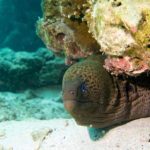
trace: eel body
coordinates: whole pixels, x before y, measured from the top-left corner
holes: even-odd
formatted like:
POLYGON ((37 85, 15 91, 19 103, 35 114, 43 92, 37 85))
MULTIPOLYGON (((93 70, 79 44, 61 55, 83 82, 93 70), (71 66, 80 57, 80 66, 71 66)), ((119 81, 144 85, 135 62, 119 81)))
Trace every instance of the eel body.
POLYGON ((62 87, 63 95, 63 99, 64 105, 67 110, 75 119, 78 124, 92 127, 97 128, 104 128, 130 121, 136 119, 150 116, 150 77, 145 76, 137 77, 126 78, 120 77, 115 77, 109 74, 103 67, 103 62, 104 62, 102 57, 98 55, 92 56, 81 62, 75 64, 70 67, 66 72, 63 78, 63 83, 62 87))

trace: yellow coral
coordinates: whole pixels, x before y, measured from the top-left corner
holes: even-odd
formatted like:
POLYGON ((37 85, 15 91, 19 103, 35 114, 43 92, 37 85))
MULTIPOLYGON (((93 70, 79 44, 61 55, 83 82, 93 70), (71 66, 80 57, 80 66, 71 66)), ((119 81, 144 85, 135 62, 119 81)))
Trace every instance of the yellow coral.
POLYGON ((147 50, 150 50, 150 9, 145 9, 147 10, 143 10, 143 17, 141 22, 138 28, 138 30, 135 34, 135 38, 139 44, 147 50))
MULTIPOLYGON (((150 0, 86 0, 42 0, 43 18, 37 22, 37 33, 43 41, 48 48, 57 53, 65 53, 67 58, 76 59, 86 57, 92 54, 100 51, 112 57, 128 57, 134 60, 135 58, 139 61, 134 61, 131 63, 136 62, 137 64, 143 64, 150 67, 150 27, 150 0)), ((133 66, 133 71, 135 68, 133 66)), ((141 66, 143 65, 136 65, 141 66)))
POLYGON ((60 10, 59 5, 60 7, 60 1, 58 0, 42 0, 41 6, 42 4, 43 17, 44 19, 48 19, 53 20, 53 19, 58 17, 59 15, 60 17, 60 10))

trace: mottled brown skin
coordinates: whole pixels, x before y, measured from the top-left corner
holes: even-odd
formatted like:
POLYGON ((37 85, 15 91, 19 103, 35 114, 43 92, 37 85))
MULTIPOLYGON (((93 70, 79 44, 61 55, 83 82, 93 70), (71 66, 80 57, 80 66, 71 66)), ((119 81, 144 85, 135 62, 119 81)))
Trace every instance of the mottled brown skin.
POLYGON ((122 123, 132 120, 136 119, 150 116, 150 77, 127 78, 127 79, 112 77, 103 67, 103 58, 100 56, 92 56, 86 60, 75 64, 70 67, 66 72, 63 79, 63 87, 62 85, 64 105, 67 110, 75 119, 78 124, 87 126, 91 125, 95 128, 103 128, 122 123), (84 85, 84 90, 81 90, 81 85, 84 85))

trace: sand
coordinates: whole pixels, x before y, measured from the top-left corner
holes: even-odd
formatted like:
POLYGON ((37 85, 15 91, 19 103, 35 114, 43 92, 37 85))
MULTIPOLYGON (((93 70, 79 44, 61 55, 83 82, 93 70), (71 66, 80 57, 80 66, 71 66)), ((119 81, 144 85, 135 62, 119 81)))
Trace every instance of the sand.
POLYGON ((146 119, 141 119, 130 122, 121 126, 116 127, 107 132, 104 137, 96 141, 92 141, 89 137, 88 132, 86 127, 79 126, 71 119, 54 119, 47 121, 34 120, 18 121, 9 121, 0 123, 0 150, 150 150, 150 118, 144 118, 146 119))

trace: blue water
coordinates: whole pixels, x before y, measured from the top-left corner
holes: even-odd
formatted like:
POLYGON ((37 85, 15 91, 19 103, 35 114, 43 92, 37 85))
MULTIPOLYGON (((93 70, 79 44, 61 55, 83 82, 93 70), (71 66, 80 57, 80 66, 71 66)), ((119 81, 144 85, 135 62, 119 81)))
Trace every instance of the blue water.
POLYGON ((41 16, 42 14, 40 5, 41 1, 42 0, 0 0, 0 48, 6 47, 10 47, 12 49, 16 51, 23 51, 21 50, 28 51, 34 51, 38 48, 42 46, 44 46, 40 39, 36 36, 35 31, 35 25, 37 18, 41 16))

